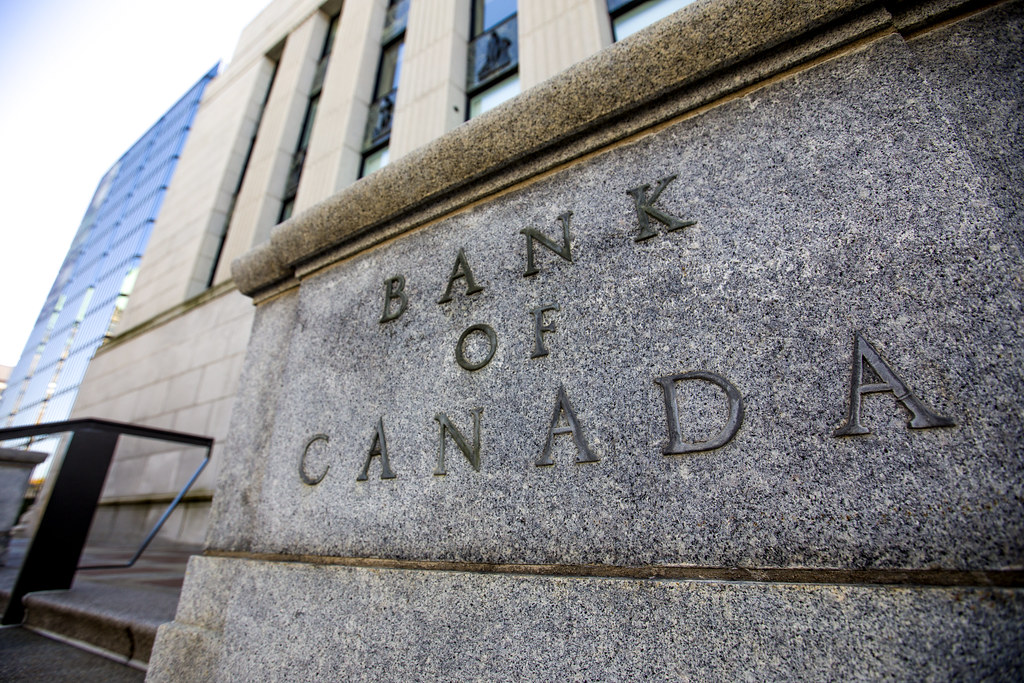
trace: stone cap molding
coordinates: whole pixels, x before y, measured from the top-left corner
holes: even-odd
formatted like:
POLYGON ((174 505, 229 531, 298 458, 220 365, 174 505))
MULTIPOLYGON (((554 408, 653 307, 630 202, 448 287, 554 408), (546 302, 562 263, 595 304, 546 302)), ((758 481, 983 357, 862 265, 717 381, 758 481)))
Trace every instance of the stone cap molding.
POLYGON ((274 228, 271 238, 232 262, 233 280, 240 291, 259 302, 297 285, 299 277, 549 170, 737 92, 871 36, 915 29, 948 16, 966 3, 960 0, 872 2, 868 0, 701 0, 603 50, 494 109, 462 125, 274 228))

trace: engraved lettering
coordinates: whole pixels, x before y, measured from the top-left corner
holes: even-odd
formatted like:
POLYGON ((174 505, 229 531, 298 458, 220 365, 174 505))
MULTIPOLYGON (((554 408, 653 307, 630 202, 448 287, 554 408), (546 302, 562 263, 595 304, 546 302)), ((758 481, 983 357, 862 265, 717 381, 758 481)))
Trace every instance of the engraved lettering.
POLYGON ((496 333, 491 327, 485 324, 476 324, 469 327, 463 332, 458 341, 455 350, 457 363, 463 368, 469 371, 474 371, 482 368, 490 362, 494 355, 497 345, 496 333), (471 362, 466 358, 464 350, 465 343, 470 334, 477 332, 483 333, 486 336, 488 344, 488 350, 484 358, 476 362, 471 362))
POLYGON ((521 229, 520 233, 526 236, 527 256, 527 268, 523 276, 536 275, 539 271, 535 265, 534 241, 538 242, 545 247, 567 261, 572 262, 569 228, 572 211, 561 214, 558 218, 562 222, 563 242, 560 248, 555 241, 532 228, 521 229))
POLYGON ((446 289, 442 298, 438 300, 438 304, 446 303, 451 301, 452 288, 456 280, 465 278, 467 287, 466 294, 471 295, 480 292, 483 288, 477 285, 466 257, 463 249, 461 247, 458 252, 456 260, 448 280, 446 289))
POLYGON ((653 218, 667 226, 669 232, 695 225, 697 221, 689 221, 681 219, 653 206, 669 183, 678 176, 674 174, 657 180, 657 185, 652 195, 647 195, 650 185, 643 185, 626 191, 634 198, 639 222, 641 230, 635 241, 639 242, 653 237, 658 234, 649 221, 649 217, 653 218))
POLYGON ((330 465, 325 466, 324 470, 317 476, 312 476, 307 472, 306 465, 306 460, 310 447, 318 441, 329 442, 329 437, 325 434, 317 434, 309 439, 303 450, 299 463, 299 475, 302 482, 307 485, 314 486, 320 483, 324 478, 330 469, 330 465))
POLYGON ((564 389, 564 386, 560 386, 557 394, 556 403, 544 448, 540 459, 536 461, 535 466, 549 466, 554 464, 551 453, 553 439, 557 435, 567 434, 571 433, 577 449, 576 463, 600 461, 598 457, 592 453, 586 441, 581 428, 564 389), (560 419, 564 416, 566 425, 559 425, 560 419))
POLYGON ((462 433, 456 428, 444 413, 437 413, 434 418, 440 425, 440 441, 438 461, 437 466, 433 474, 440 476, 446 475, 445 450, 446 432, 451 436, 457 446, 475 470, 480 471, 480 450, 481 446, 480 431, 480 418, 483 408, 475 408, 470 411, 473 419, 473 443, 469 444, 462 433))
POLYGON ((530 358, 537 358, 547 356, 549 352, 544 345, 542 332, 555 332, 556 330, 553 322, 548 325, 543 325, 543 314, 548 311, 560 311, 558 304, 546 304, 532 310, 532 314, 534 318, 535 344, 533 353, 530 358))
POLYGON ((833 436, 860 435, 869 434, 870 430, 860 424, 861 403, 863 395, 870 393, 885 392, 892 392, 897 400, 914 416, 907 426, 917 429, 954 426, 954 422, 929 410, 910 390, 858 330, 854 335, 849 406, 845 422, 833 432, 833 436), (866 363, 882 382, 864 384, 864 363, 866 363))
POLYGON ((408 297, 404 292, 405 284, 405 279, 403 275, 398 275, 385 281, 385 293, 383 313, 379 323, 389 322, 398 318, 406 311, 408 304, 408 297), (391 309, 392 302, 396 299, 400 301, 397 310, 393 311, 391 309))
POLYGON ((368 478, 368 469, 373 458, 380 457, 382 466, 381 479, 392 479, 396 478, 396 474, 392 471, 390 467, 382 416, 376 425, 374 438, 369 451, 365 459, 361 472, 357 477, 357 481, 366 481, 368 478))
POLYGON ((655 379, 663 388, 668 430, 669 442, 663 450, 663 455, 672 455, 701 452, 716 449, 730 442, 737 433, 743 418, 743 402, 739 390, 724 377, 715 373, 702 371, 694 371, 655 379), (679 411, 677 395, 677 382, 689 380, 701 380, 715 384, 726 393, 729 415, 728 421, 719 433, 706 442, 689 443, 682 440, 679 418, 679 411))

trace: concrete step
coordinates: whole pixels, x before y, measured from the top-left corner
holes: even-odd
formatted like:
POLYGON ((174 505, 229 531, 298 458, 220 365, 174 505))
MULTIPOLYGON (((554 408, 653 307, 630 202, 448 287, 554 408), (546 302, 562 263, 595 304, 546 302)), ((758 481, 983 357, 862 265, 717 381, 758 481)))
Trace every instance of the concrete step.
POLYGON ((24 627, 86 648, 98 650, 118 661, 143 667, 148 663, 157 629, 160 624, 173 620, 179 593, 178 589, 153 586, 133 586, 76 580, 73 589, 32 593, 24 597, 26 612, 24 627))

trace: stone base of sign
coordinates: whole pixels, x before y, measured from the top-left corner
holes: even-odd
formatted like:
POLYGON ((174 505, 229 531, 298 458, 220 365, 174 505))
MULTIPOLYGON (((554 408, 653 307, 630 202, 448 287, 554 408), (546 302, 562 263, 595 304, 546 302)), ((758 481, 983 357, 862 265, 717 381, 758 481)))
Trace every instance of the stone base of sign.
POLYGON ((150 681, 271 680, 733 680, 876 680, 909 677, 920 680, 1019 680, 1024 673, 1020 626, 1024 621, 1024 591, 973 587, 947 588, 606 578, 364 568, 198 556, 189 566, 189 579, 175 623, 160 627, 160 650, 151 663, 150 681))

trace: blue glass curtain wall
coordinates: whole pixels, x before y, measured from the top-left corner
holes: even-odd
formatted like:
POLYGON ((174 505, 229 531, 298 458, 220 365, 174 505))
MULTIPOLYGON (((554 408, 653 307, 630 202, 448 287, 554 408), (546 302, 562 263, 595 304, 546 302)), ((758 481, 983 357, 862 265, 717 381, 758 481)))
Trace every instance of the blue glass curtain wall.
POLYGON ((112 321, 120 315, 143 253, 206 86, 216 74, 219 64, 203 76, 168 112, 122 156, 101 181, 23 351, 0 398, 0 426, 26 425, 42 421, 60 421, 68 418, 90 360, 107 335, 112 321))

